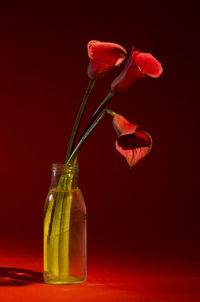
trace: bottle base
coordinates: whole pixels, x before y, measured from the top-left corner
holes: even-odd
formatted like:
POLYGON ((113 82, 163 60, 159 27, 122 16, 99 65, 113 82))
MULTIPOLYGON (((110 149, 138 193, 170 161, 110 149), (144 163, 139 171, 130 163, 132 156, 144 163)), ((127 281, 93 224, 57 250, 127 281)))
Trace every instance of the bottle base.
POLYGON ((48 274, 44 274, 44 281, 46 284, 57 285, 67 285, 80 284, 86 281, 84 278, 80 278, 71 276, 52 276, 48 274))

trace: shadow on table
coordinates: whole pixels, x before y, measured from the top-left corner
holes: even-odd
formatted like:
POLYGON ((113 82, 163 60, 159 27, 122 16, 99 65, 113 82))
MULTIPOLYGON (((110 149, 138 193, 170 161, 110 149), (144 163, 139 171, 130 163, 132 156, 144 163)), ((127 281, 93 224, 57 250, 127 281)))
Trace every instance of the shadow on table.
POLYGON ((33 271, 24 269, 8 267, 0 267, 0 286, 22 286, 27 285, 33 283, 43 283, 43 274, 40 272, 33 271))

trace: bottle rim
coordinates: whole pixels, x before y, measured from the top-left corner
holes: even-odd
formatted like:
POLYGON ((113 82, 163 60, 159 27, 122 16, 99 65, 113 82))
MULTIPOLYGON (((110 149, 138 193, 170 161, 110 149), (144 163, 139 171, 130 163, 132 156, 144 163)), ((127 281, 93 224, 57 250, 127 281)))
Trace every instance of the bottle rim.
POLYGON ((63 172, 64 170, 68 171, 72 172, 70 171, 78 172, 79 166, 77 162, 75 166, 73 166, 70 164, 68 164, 60 162, 54 162, 56 163, 52 163, 52 167, 51 168, 52 172, 63 172))

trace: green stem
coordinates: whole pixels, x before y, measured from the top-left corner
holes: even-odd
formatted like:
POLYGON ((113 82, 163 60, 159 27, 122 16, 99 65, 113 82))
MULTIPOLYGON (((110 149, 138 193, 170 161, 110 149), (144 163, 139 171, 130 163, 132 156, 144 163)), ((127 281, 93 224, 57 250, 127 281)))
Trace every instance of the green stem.
POLYGON ((81 139, 87 131, 99 115, 101 111, 105 108, 106 104, 115 96, 115 93, 111 91, 110 91, 106 97, 104 99, 97 109, 93 115, 91 119, 84 130, 81 136, 81 139))
POLYGON ((62 195, 63 200, 62 201, 61 216, 60 223, 59 244, 59 274, 63 277, 70 276, 70 264, 69 260, 70 240, 70 225, 71 211, 73 195, 72 188, 72 184, 74 176, 74 170, 77 162, 77 158, 75 158, 72 164, 72 169, 67 172, 66 179, 63 189, 64 189, 64 191, 62 195))
POLYGON ((67 154, 65 163, 66 162, 68 162, 68 160, 71 154, 74 147, 75 142, 77 135, 80 124, 85 108, 87 102, 91 92, 94 86, 95 82, 95 80, 90 80, 86 91, 81 105, 79 109, 79 111, 77 115, 76 119, 72 132, 69 144, 67 154))
POLYGON ((106 113, 107 113, 113 116, 116 115, 114 114, 116 113, 109 109, 104 109, 99 115, 93 123, 89 128, 83 135, 76 146, 71 155, 69 158, 67 163, 70 163, 76 156, 77 158, 78 152, 79 150, 82 145, 86 139, 89 135, 99 123, 102 119, 106 113))
POLYGON ((110 91, 106 97, 104 99, 95 112, 92 117, 93 122, 97 117, 99 115, 100 111, 104 109, 106 105, 111 99, 112 98, 114 97, 115 93, 116 92, 110 91))

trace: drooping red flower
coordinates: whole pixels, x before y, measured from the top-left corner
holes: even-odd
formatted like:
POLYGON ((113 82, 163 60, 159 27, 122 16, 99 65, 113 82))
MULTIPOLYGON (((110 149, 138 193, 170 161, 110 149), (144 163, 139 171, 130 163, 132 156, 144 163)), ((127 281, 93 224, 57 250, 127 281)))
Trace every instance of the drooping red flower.
POLYGON ((101 42, 96 40, 92 40, 87 44, 88 54, 90 60, 88 68, 88 75, 90 79, 97 79, 104 76, 106 72, 110 70, 114 67, 120 65, 123 61, 127 53, 126 51, 121 45, 113 43, 107 42, 101 42))
POLYGON ((118 114, 115 114, 113 120, 113 125, 118 135, 118 139, 117 139, 115 144, 117 151, 119 151, 126 159, 130 167, 132 167, 138 162, 142 159, 150 152, 152 145, 152 139, 150 135, 146 132, 140 129, 141 128, 137 125, 132 124, 122 116, 118 114))
POLYGON ((134 48, 133 47, 131 54, 127 63, 125 67, 122 71, 120 75, 114 79, 111 85, 111 91, 112 91, 118 94, 124 92, 129 88, 138 80, 146 77, 147 76, 154 77, 152 78, 157 78, 162 74, 163 70, 160 62, 156 59, 149 53, 144 53, 139 51, 134 48))

